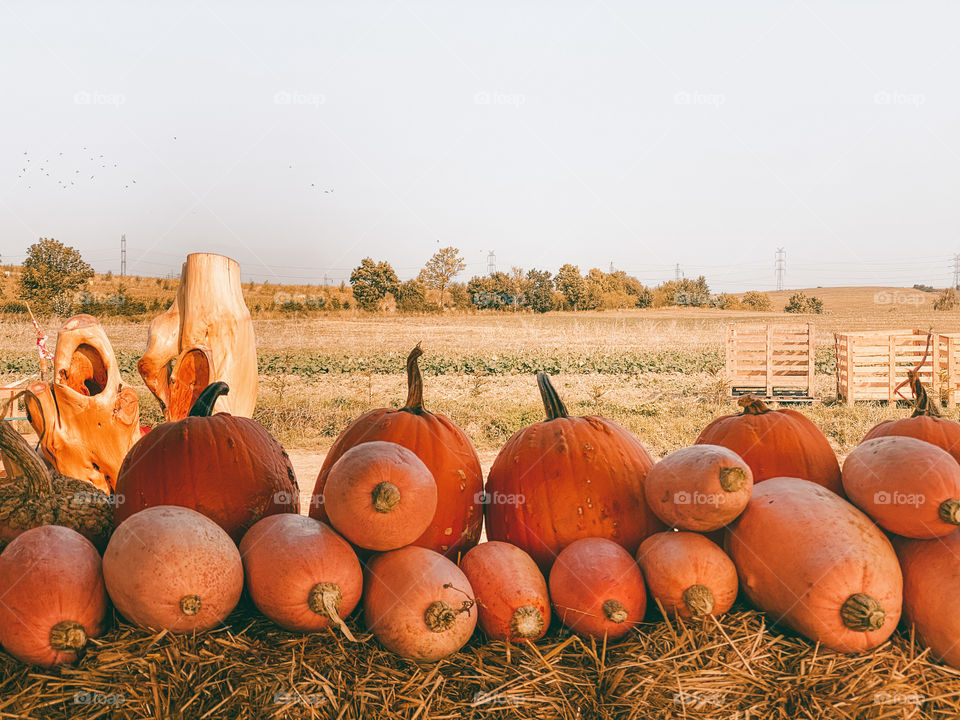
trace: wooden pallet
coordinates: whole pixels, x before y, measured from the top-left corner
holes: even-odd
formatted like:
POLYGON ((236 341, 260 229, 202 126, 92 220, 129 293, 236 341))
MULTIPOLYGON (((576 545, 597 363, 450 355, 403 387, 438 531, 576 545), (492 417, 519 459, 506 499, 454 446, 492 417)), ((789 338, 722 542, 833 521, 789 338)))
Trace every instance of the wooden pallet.
MULTIPOLYGON (((851 404, 857 401, 866 400, 894 402, 903 398, 895 393, 895 388, 907 379, 907 372, 919 364, 927 348, 928 332, 919 330, 893 330, 835 334, 835 345, 837 361, 837 397, 851 404)), ((940 396, 942 378, 941 367, 946 358, 941 359, 941 345, 935 335, 928 354, 919 370, 920 379, 931 391, 934 398, 940 396)), ((909 390, 905 390, 902 397, 909 397, 909 390)))
POLYGON ((733 395, 753 394, 766 399, 784 402, 812 402, 815 398, 814 387, 815 365, 815 334, 813 324, 789 324, 740 323, 728 325, 726 343, 726 371, 733 395))

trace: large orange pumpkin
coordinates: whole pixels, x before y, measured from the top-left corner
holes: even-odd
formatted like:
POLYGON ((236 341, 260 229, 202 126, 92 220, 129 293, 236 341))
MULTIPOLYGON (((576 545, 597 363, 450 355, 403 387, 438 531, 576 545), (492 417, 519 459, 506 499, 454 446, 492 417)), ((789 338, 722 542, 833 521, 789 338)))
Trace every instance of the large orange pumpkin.
POLYGON ((133 514, 145 508, 163 505, 175 505, 193 509, 215 521, 237 542, 250 527, 262 517, 283 512, 299 512, 299 489, 290 460, 280 445, 257 421, 225 413, 211 414, 217 398, 229 391, 225 382, 215 382, 202 391, 187 418, 161 424, 135 444, 124 460, 119 472, 116 489, 117 502, 114 515, 117 525, 133 514))
POLYGON ((487 488, 486 530, 488 538, 514 544, 529 553, 542 569, 549 569, 558 553, 575 540, 587 537, 602 537, 615 541, 633 555, 643 539, 664 527, 649 508, 644 498, 643 483, 653 461, 641 443, 619 424, 599 416, 571 417, 546 374, 540 373, 537 379, 547 419, 520 430, 511 437, 497 456, 488 475, 487 488))
POLYGON ((940 411, 920 381, 917 373, 911 369, 908 373, 908 381, 913 391, 915 408, 911 417, 884 421, 876 425, 864 436, 863 441, 886 436, 903 436, 912 437, 935 445, 949 453, 960 463, 960 422, 940 416, 940 411))
POLYGON ((772 410, 756 397, 748 395, 738 399, 743 410, 741 414, 723 416, 710 423, 699 435, 695 444, 710 444, 724 446, 735 452, 750 466, 755 484, 774 477, 799 477, 819 484, 838 494, 842 494, 841 471, 836 455, 825 436, 815 424, 800 412, 787 408, 772 410))
POLYGON ((404 407, 397 409, 377 409, 362 415, 342 432, 326 455, 314 488, 310 516, 327 523, 328 516, 323 504, 324 490, 330 470, 346 451, 362 443, 373 441, 384 441, 398 444, 414 452, 433 474, 438 492, 436 511, 429 527, 413 544, 435 550, 453 559, 477 543, 482 525, 482 470, 475 449, 466 434, 444 415, 429 412, 423 408, 423 386, 418 360, 422 353, 419 343, 409 355, 407 362, 408 395, 404 407))

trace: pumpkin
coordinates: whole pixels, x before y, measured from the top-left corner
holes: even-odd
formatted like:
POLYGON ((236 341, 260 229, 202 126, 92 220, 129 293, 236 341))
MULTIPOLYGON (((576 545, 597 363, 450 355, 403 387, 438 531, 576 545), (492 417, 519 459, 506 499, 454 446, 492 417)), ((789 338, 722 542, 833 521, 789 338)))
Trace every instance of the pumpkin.
POLYGON ((894 550, 884 533, 855 506, 818 484, 799 478, 772 478, 756 485, 745 512, 727 528, 726 548, 738 571, 741 586, 750 600, 778 622, 782 622, 813 641, 840 652, 860 652, 874 648, 887 640, 896 628, 902 605, 902 577, 894 550))
POLYGON ((324 505, 331 524, 352 543, 362 548, 379 551, 395 549, 413 543, 426 531, 435 515, 438 495, 436 482, 426 465, 410 450, 396 443, 373 441, 360 444, 346 451, 332 467, 328 475, 323 495, 324 505))
POLYGON ((243 569, 236 545, 219 525, 194 510, 178 506, 155 506, 133 515, 118 526, 111 538, 103 557, 103 573, 108 594, 119 612, 131 622, 142 627, 179 633, 207 630, 218 626, 237 605, 243 586, 243 569))
POLYGON ((681 449, 669 454, 651 468, 644 484, 646 501, 653 512, 667 525, 684 530, 707 532, 717 530, 735 519, 743 510, 749 500, 753 484, 752 471, 739 455, 725 447, 714 445, 703 444, 681 449))
POLYGON ((605 538, 582 538, 571 543, 558 556, 549 574, 549 590, 554 609, 561 622, 577 634, 588 637, 615 639, 626 635, 633 626, 642 620, 646 607, 646 593, 641 571, 631 555, 617 543, 605 538))
POLYGON ((13 539, 0 556, 0 644, 12 656, 25 663, 47 667, 76 661, 89 639, 100 636, 107 607, 107 597, 102 576, 100 555, 90 541, 69 527, 46 525, 27 530, 13 539))
POLYGON ((526 552, 508 543, 490 541, 478 545, 467 552, 461 560, 460 566, 474 590, 478 606, 479 625, 490 639, 505 641, 536 640, 543 636, 550 624, 550 600, 546 581, 536 564, 526 552))
POLYGON ((6 465, 19 471, 19 476, 8 479, 0 487, 0 548, 25 531, 38 526, 55 525, 68 527, 78 532, 89 540, 101 551, 105 548, 113 526, 113 510, 110 497, 88 482, 63 476, 51 470, 8 421, 0 421, 0 452, 4 457, 6 465))
POLYGON ((669 616, 680 616, 686 618, 700 618, 709 615, 719 617, 729 610, 736 599, 738 588, 737 571, 733 563, 720 547, 704 536, 693 532, 669 532, 655 533, 642 542, 637 554, 637 562, 642 571, 651 599, 657 602, 669 616))
POLYGON ((154 506, 175 505, 193 509, 213 520, 238 543, 248 528, 264 516, 287 512, 297 513, 299 508, 299 490, 290 460, 280 445, 257 421, 225 413, 211 414, 218 398, 228 392, 227 383, 217 382, 208 386, 200 393, 188 417, 159 425, 137 442, 125 458, 118 475, 116 494, 125 500, 116 504, 115 521, 118 525, 138 511, 154 506))
POLYGON ((423 382, 417 359, 423 354, 418 343, 407 359, 408 396, 405 405, 399 409, 377 409, 360 416, 342 432, 326 455, 314 488, 310 516, 326 522, 328 517, 323 501, 326 482, 331 469, 346 451, 362 443, 379 440, 396 443, 414 452, 432 473, 437 487, 437 504, 435 514, 428 528, 414 541, 416 545, 432 549, 454 558, 477 543, 482 526, 483 474, 477 454, 466 434, 444 415, 425 410, 423 404, 423 382))
POLYGON ((921 642, 930 648, 933 657, 956 668, 960 668, 960 644, 956 641, 960 635, 960 614, 956 600, 960 593, 960 533, 955 531, 947 536, 933 540, 897 540, 896 547, 903 574, 903 607, 906 626, 913 626, 921 642))
POLYGON ((644 500, 643 483, 653 461, 641 443, 624 428, 613 421, 597 416, 571 417, 546 374, 540 373, 537 379, 547 418, 518 431, 507 442, 494 461, 487 479, 486 531, 488 539, 509 542, 529 553, 543 570, 548 570, 559 552, 575 540, 588 537, 605 537, 617 542, 632 555, 644 538, 663 527, 644 500))
POLYGON ((849 454, 844 463, 842 474, 843 486, 848 498, 884 529, 901 536, 920 539, 929 539, 948 535, 960 526, 960 465, 949 453, 934 445, 912 437, 900 436, 886 436, 864 441, 849 454))
POLYGON ((787 408, 772 410, 756 397, 749 395, 740 398, 738 404, 744 409, 741 414, 723 416, 710 423, 700 434, 695 443, 721 445, 737 453, 750 467, 755 484, 773 477, 796 477, 810 480, 838 494, 842 493, 841 472, 837 458, 827 439, 816 425, 800 412, 787 408))
POLYGON ((332 626, 338 628, 352 641, 353 637, 342 619, 350 614, 360 601, 363 579, 360 563, 350 544, 325 524, 304 516, 286 513, 266 517, 257 522, 244 536, 239 546, 249 595, 258 609, 277 625, 294 632, 313 632, 332 626))
POLYGON ((960 463, 960 422, 940 416, 940 411, 920 381, 916 370, 908 370, 908 381, 914 394, 914 411, 911 417, 884 421, 876 425, 864 436, 863 441, 888 436, 904 436, 911 437, 931 443, 951 454, 960 463))
POLYGON ((364 596, 364 614, 367 627, 387 649, 407 659, 424 662, 432 662, 446 657, 460 649, 471 637, 477 623, 477 610, 472 588, 466 576, 456 565, 439 553, 419 546, 409 546, 375 556, 366 566, 364 596))

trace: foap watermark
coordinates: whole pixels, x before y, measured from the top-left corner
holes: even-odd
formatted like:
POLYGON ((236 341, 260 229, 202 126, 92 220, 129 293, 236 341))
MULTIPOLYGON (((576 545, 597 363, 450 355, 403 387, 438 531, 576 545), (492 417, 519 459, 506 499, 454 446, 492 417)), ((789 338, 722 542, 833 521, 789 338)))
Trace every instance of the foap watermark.
POLYGON ((326 103, 326 96, 322 94, 303 92, 296 90, 278 90, 273 97, 273 101, 275 105, 295 106, 306 106, 318 108, 322 105, 326 103))
POLYGON ((526 96, 519 93, 507 93, 496 91, 482 90, 476 92, 473 97, 473 104, 489 106, 493 105, 500 106, 510 106, 515 108, 519 108, 526 103, 526 96))
POLYGON ((486 491, 482 491, 475 494, 474 501, 479 504, 490 505, 521 505, 525 503, 525 497, 522 493, 514 494, 503 493, 495 491, 491 493, 486 491))
POLYGON ((880 705, 907 706, 919 707, 925 702, 926 697, 919 693, 903 693, 879 692, 874 694, 873 700, 875 704, 880 705))
POLYGON ((74 694, 73 699, 73 703, 77 705, 99 705, 112 706, 116 707, 125 703, 125 696, 120 693, 110 693, 108 694, 96 692, 82 691, 74 694))
POLYGON ((926 95, 918 93, 908 93, 884 90, 875 93, 873 99, 875 104, 886 106, 906 106, 919 107, 926 103, 926 95))
POLYGON ((692 492, 684 491, 679 491, 674 494, 674 504, 681 505, 708 505, 716 507, 725 503, 726 499, 725 495, 721 493, 705 493, 697 491, 692 492))
POLYGON ((306 694, 295 691, 279 691, 274 693, 273 700, 274 704, 288 705, 301 705, 315 707, 324 704, 327 698, 321 693, 310 693, 306 694))
POLYGON ((724 704, 724 695, 718 692, 688 691, 682 690, 674 693, 673 697, 673 701, 676 705, 680 705, 686 709, 703 710, 709 707, 722 707, 724 704))
POLYGON ((524 696, 506 694, 489 692, 478 692, 473 695, 472 707, 486 706, 491 707, 517 706, 529 704, 532 700, 524 696))
POLYGON ((874 303, 878 305, 893 305, 916 306, 923 305, 926 301, 926 297, 919 292, 887 291, 883 290, 874 294, 874 303))
POLYGON ((108 495, 102 492, 82 491, 74 493, 71 497, 71 504, 77 506, 100 505, 105 505, 118 506, 124 504, 125 500, 125 495, 116 493, 108 495))
POLYGON ((879 505, 892 505, 918 507, 924 504, 926 500, 922 493, 904 493, 896 491, 891 492, 885 491, 877 491, 874 495, 874 502, 879 505))
POLYGON ((673 101, 675 105, 694 106, 704 106, 718 108, 722 106, 726 103, 726 95, 719 93, 708 93, 696 91, 690 91, 682 90, 676 92, 673 96, 673 101))
MULTIPOLYGON (((273 503, 277 505, 291 505, 299 499, 295 494, 287 491, 277 491, 272 497, 273 503)), ((317 507, 324 504, 323 493, 317 493, 310 496, 307 504, 311 507, 317 507)))
POLYGON ((296 293, 292 293, 280 291, 274 294, 273 302, 277 305, 282 306, 298 305, 307 308, 319 309, 326 306, 327 300, 324 296, 315 294, 296 293))
POLYGON ((126 103, 126 96, 118 93, 105 93, 97 91, 90 91, 82 90, 75 93, 73 97, 74 104, 79 105, 86 105, 109 106, 118 107, 126 103))

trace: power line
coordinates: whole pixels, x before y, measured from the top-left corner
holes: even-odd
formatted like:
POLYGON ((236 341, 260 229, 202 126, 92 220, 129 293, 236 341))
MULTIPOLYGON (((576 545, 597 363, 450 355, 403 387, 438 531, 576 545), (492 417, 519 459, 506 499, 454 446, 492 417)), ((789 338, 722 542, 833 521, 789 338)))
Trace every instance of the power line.
POLYGON ((127 267, 126 258, 127 253, 126 248, 126 239, 125 234, 122 234, 121 239, 121 271, 120 273, 121 277, 126 276, 126 271, 127 267))
POLYGON ((784 248, 778 248, 776 252, 776 263, 775 267, 776 273, 776 286, 778 291, 783 290, 785 272, 786 268, 785 259, 785 252, 784 248))

